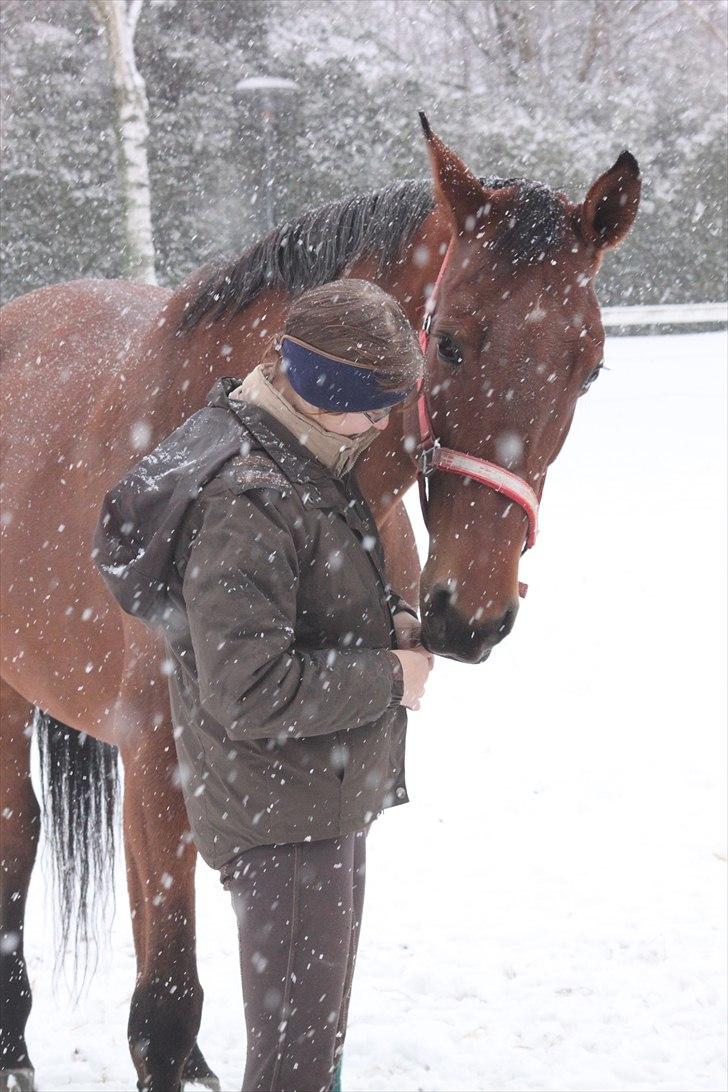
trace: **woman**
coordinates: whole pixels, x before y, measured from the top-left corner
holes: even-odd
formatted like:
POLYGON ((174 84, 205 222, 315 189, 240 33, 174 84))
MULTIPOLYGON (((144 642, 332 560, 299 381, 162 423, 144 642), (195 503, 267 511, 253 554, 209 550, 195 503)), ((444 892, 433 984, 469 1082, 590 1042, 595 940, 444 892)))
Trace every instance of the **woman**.
POLYGON ((369 282, 350 279, 318 287, 298 296, 264 360, 242 381, 226 377, 215 382, 204 408, 190 417, 107 494, 95 538, 96 564, 122 608, 164 631, 180 778, 195 843, 231 895, 238 923, 247 1041, 244 1091, 329 1092, 342 1053, 362 913, 366 832, 383 809, 408 801, 403 772, 407 708, 418 708, 434 658, 418 644, 417 612, 388 585, 377 527, 354 478, 355 460, 387 426, 389 410, 414 390, 423 362, 414 333, 394 299, 369 282))

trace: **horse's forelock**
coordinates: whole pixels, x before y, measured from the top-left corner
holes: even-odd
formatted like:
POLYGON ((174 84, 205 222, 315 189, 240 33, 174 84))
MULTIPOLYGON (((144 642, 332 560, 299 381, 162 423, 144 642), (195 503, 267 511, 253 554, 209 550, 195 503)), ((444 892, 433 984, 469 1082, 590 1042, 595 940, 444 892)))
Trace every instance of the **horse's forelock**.
POLYGON ((558 194, 542 182, 520 178, 504 178, 490 176, 478 179, 486 189, 497 190, 511 188, 515 190, 512 216, 505 231, 499 233, 493 244, 495 250, 508 256, 512 264, 535 264, 562 246, 567 236, 569 220, 564 203, 558 194))

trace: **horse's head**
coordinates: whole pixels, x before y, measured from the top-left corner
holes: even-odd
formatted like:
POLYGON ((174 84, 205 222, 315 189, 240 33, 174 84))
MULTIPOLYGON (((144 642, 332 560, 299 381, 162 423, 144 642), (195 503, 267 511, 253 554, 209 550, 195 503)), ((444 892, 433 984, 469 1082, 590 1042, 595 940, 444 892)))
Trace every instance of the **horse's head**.
MULTIPOLYGON (((434 303, 427 354, 427 384, 433 429, 443 446, 496 463, 526 480, 540 498, 548 466, 557 456, 570 427, 577 401, 597 376, 603 360, 604 333, 593 283, 605 251, 619 244, 631 229, 639 203, 640 179, 637 161, 626 151, 592 185, 579 205, 541 184, 521 179, 479 180, 431 130, 423 117, 438 201, 452 223, 452 238, 434 303)), ((512 628, 518 608, 518 567, 528 528, 524 509, 491 488, 452 473, 436 472, 430 477, 430 549, 421 584, 423 642, 434 652, 470 663, 479 663, 512 628)))

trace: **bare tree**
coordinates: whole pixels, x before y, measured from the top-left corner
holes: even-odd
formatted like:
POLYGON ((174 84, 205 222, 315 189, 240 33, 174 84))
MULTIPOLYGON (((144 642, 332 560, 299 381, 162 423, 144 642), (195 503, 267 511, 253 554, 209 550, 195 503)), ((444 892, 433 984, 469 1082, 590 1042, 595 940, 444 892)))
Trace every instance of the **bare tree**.
POLYGON ((133 43, 136 27, 144 0, 89 0, 104 34, 117 107, 117 134, 120 156, 120 175, 126 210, 127 276, 134 281, 156 285, 155 256, 150 206, 150 189, 147 154, 148 125, 147 120, 148 105, 144 81, 136 66, 133 43))

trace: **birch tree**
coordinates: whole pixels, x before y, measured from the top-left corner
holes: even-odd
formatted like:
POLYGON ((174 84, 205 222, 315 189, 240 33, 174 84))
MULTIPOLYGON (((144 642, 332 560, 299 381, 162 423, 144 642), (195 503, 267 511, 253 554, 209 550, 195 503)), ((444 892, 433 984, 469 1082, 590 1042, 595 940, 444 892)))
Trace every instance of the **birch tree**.
POLYGON ((120 178, 125 207, 127 277, 132 280, 143 283, 156 284, 155 255, 151 217, 149 176, 147 153, 148 126, 147 119, 148 104, 144 81, 137 68, 134 51, 134 35, 144 0, 89 0, 103 32, 117 107, 116 128, 120 158, 120 178))

